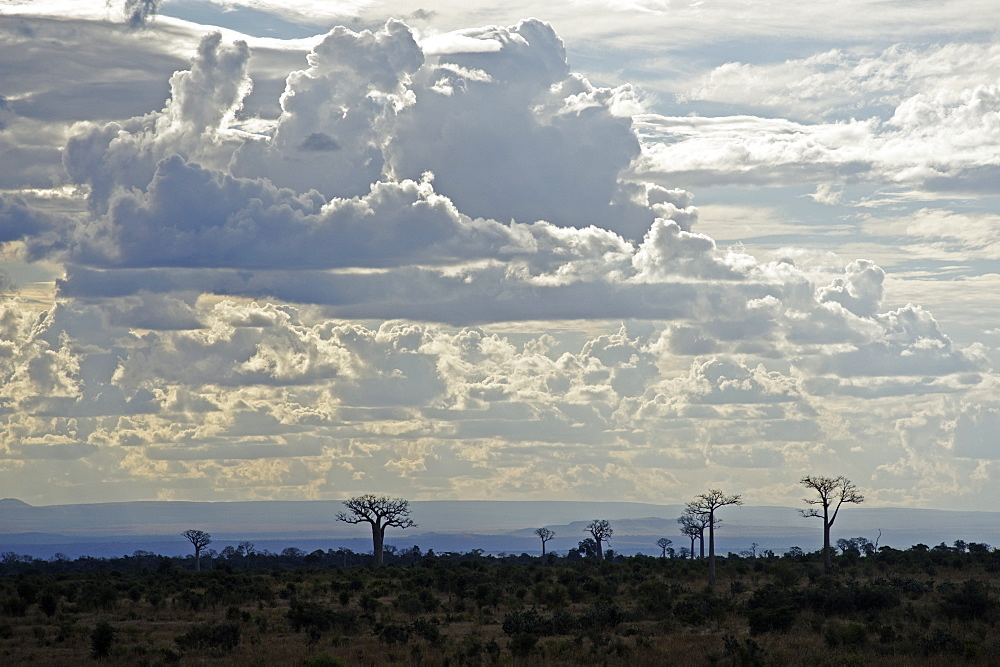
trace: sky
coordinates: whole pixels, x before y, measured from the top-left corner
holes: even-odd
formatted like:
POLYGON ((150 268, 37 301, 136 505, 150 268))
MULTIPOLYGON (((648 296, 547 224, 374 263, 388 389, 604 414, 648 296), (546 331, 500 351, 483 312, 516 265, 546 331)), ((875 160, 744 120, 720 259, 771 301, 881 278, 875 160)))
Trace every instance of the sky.
POLYGON ((715 487, 755 505, 802 505, 804 475, 848 476, 872 505, 987 510, 1000 504, 1000 21, 993 0, 846 0, 816 4, 784 0, 445 2, 234 0, 0 0, 0 494, 38 505, 125 500, 341 499, 370 491, 417 500, 584 500, 680 503, 715 487))

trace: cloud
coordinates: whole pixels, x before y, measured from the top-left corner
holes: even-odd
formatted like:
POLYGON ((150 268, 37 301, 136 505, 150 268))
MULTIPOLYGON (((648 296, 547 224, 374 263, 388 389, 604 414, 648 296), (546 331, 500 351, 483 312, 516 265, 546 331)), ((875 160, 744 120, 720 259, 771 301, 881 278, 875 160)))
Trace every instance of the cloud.
POLYGON ((160 0, 124 0, 122 9, 127 25, 132 28, 143 27, 151 18, 155 17, 159 9, 160 0))
MULTIPOLYGON (((708 476, 774 489, 786 471, 809 465, 875 467, 926 477, 919 438, 940 442, 963 397, 985 395, 995 381, 985 347, 957 344, 928 309, 905 303, 877 261, 783 248, 772 262, 713 240, 681 179, 768 184, 794 177, 828 203, 850 200, 854 182, 881 176, 912 187, 992 164, 975 143, 990 133, 992 92, 902 98, 892 120, 800 122, 756 117, 671 118, 643 113, 648 98, 631 86, 600 87, 570 70, 565 46, 548 22, 527 20, 422 39, 399 20, 372 30, 337 28, 316 40, 304 64, 286 65, 302 44, 258 48, 211 33, 202 38, 190 62, 169 75, 169 96, 130 117, 87 112, 66 134, 64 183, 78 190, 65 207, 13 192, 0 198, 0 239, 23 260, 57 262, 54 303, 30 304, 13 296, 0 303, 0 432, 5 480, 30 457, 58 459, 60 473, 84 479, 99 470, 108 489, 157 489, 166 497, 331 497, 380 487, 426 496, 536 495, 651 497, 642 485, 670 484, 681 493, 700 491, 708 476), (247 109, 255 67, 265 71, 272 100, 247 109), (935 137, 963 149, 906 153, 906 147, 935 137), (850 452, 861 441, 886 444, 856 463, 850 452), (936 403, 936 417, 911 424, 915 406, 936 403), (929 177, 905 170, 930 165, 929 177)), ((945 243, 990 256, 989 218, 925 211, 884 222, 894 232, 905 223, 913 245, 945 243)), ((10 494, 29 491, 56 473, 32 470, 10 494)), ((29 124, 11 102, 7 127, 25 133, 29 124)))
POLYGON ((821 302, 837 302, 856 315, 865 316, 875 315, 882 303, 885 271, 869 260, 855 260, 846 267, 844 279, 837 278, 831 285, 821 289, 818 296, 821 302))
POLYGON ((960 89, 942 88, 902 98, 887 117, 807 123, 753 116, 703 117, 665 117, 646 114, 636 119, 640 134, 646 141, 642 157, 634 164, 635 177, 684 184, 775 184, 791 180, 831 188, 832 184, 871 183, 937 191, 981 191, 990 179, 976 177, 979 172, 990 174, 997 168, 995 147, 1000 139, 996 118, 1000 105, 1000 89, 994 81, 960 89))
POLYGON ((327 34, 308 56, 310 68, 289 74, 281 102, 282 113, 270 140, 246 143, 234 156, 234 173, 242 175, 267 177, 278 186, 294 188, 301 192, 313 188, 327 197, 348 197, 362 194, 381 177, 384 166, 382 126, 392 122, 398 109, 413 102, 411 93, 407 93, 408 77, 422 65, 424 57, 409 28, 400 21, 389 21, 382 30, 356 33, 340 26, 327 34), (316 151, 317 141, 328 148, 316 151))
POLYGON ((996 459, 1000 457, 996 442, 996 435, 1000 429, 1000 409, 996 406, 977 405, 966 407, 956 421, 952 438, 952 445, 955 456, 966 458, 991 459, 996 459))
POLYGON ((719 102, 747 108, 757 108, 786 117, 809 121, 845 119, 853 117, 881 116, 908 98, 929 90, 959 90, 972 88, 994 77, 1000 61, 1000 46, 985 41, 981 43, 950 43, 921 46, 902 43, 895 44, 877 53, 869 53, 840 49, 832 49, 777 63, 759 64, 729 62, 714 68, 705 74, 679 97, 687 103, 697 100, 719 102))

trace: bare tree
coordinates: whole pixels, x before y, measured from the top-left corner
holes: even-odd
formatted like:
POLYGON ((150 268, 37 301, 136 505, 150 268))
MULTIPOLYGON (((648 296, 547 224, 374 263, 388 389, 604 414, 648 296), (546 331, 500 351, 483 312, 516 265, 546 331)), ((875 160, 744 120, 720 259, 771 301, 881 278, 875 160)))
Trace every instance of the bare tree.
POLYGON ((541 540, 542 550, 542 558, 544 559, 546 552, 546 543, 555 537, 555 532, 546 527, 542 527, 535 529, 534 534, 538 536, 541 540))
POLYGON ((193 545, 195 551, 196 571, 200 571, 200 559, 202 549, 212 542, 211 535, 205 531, 194 529, 188 529, 181 534, 193 545))
MULTIPOLYGON (((681 524, 681 533, 687 536, 691 539, 691 557, 695 559, 694 541, 696 538, 699 542, 700 558, 705 559, 705 546, 704 533, 706 528, 708 527, 709 519, 707 515, 696 514, 686 510, 686 513, 676 520, 681 524)), ((716 528, 721 522, 718 518, 714 519, 716 528)))
POLYGON ((832 550, 830 538, 830 530, 838 514, 841 507, 845 502, 858 504, 864 502, 864 497, 853 483, 844 476, 834 478, 818 476, 806 476, 801 481, 802 485, 814 490, 818 494, 818 498, 812 499, 803 499, 808 504, 822 506, 822 513, 819 509, 813 508, 798 511, 805 517, 817 517, 823 520, 824 545, 823 549, 824 569, 826 573, 832 572, 832 550))
POLYGON ((661 557, 664 558, 666 557, 666 551, 668 547, 672 544, 672 540, 662 537, 657 540, 656 545, 660 547, 662 551, 661 553, 661 557))
POLYGON ((696 538, 697 539, 702 535, 702 531, 700 530, 694 525, 693 518, 688 515, 683 515, 676 520, 681 526, 680 532, 690 539, 690 549, 688 551, 692 559, 696 558, 694 548, 696 538))
POLYGON ((366 522, 372 526, 374 566, 377 567, 383 564, 383 550, 385 530, 389 527, 404 529, 418 525, 409 516, 410 511, 407 500, 371 494, 366 494, 347 500, 343 503, 349 512, 339 512, 336 517, 339 521, 354 524, 366 522))
POLYGON ((591 534, 596 544, 596 552, 597 560, 602 561, 604 557, 602 542, 609 541, 613 531, 608 520, 603 519, 599 520, 595 519, 586 526, 585 530, 591 534))
POLYGON ((686 513, 696 516, 702 516, 707 518, 707 526, 709 530, 709 573, 708 584, 710 588, 714 587, 716 580, 714 533, 716 522, 715 512, 722 507, 730 505, 742 505, 741 495, 726 496, 721 490, 711 489, 706 493, 698 496, 686 506, 686 513))

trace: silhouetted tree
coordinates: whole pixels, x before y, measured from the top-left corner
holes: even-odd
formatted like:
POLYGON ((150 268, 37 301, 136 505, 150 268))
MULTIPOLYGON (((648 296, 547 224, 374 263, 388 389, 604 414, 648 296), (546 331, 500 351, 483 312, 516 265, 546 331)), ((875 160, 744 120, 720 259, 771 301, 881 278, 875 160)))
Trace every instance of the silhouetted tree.
POLYGON ((609 541, 613 531, 608 520, 603 519, 599 520, 595 519, 586 526, 585 530, 591 534, 596 544, 596 552, 597 560, 601 561, 604 560, 604 556, 602 544, 603 541, 609 541))
POLYGON ((710 588, 714 587, 716 580, 714 537, 714 530, 716 523, 715 512, 722 507, 730 505, 742 505, 741 495, 726 496, 721 490, 711 489, 706 493, 698 496, 686 506, 686 514, 707 517, 707 526, 709 530, 709 575, 708 584, 710 588))
POLYGON ((384 538, 386 528, 391 527, 403 529, 418 525, 409 517, 410 511, 407 500, 371 494, 366 494, 347 500, 343 503, 349 512, 339 512, 336 518, 340 521, 353 524, 366 522, 371 525, 373 540, 374 567, 382 566, 384 538))
POLYGON ((593 538, 587 537, 580 541, 575 549, 571 549, 569 555, 576 557, 596 557, 598 552, 597 548, 597 544, 593 538))
POLYGON ((188 529, 181 534, 193 545, 195 551, 196 571, 200 571, 200 559, 202 549, 212 542, 211 535, 205 531, 194 529, 188 529))
MULTIPOLYGON (((691 541, 691 557, 695 558, 694 543, 695 539, 699 540, 700 558, 705 559, 705 551, 704 532, 708 525, 709 520, 707 515, 694 514, 690 512, 687 512, 676 520, 681 524, 681 533, 689 537, 691 541)), ((715 519, 715 525, 719 526, 720 520, 715 519)))
POLYGON ((823 511, 813 508, 798 511, 805 517, 817 517, 822 519, 823 525, 824 544, 823 548, 824 570, 828 573, 832 572, 832 550, 830 536, 830 530, 843 503, 853 503, 858 504, 864 502, 864 497, 853 483, 844 476, 834 478, 818 476, 806 476, 801 480, 801 484, 817 492, 819 498, 813 499, 803 499, 808 504, 821 506, 823 511))
POLYGON ((672 544, 672 540, 662 537, 657 540, 656 545, 660 547, 662 551, 660 556, 665 559, 667 548, 672 544))
POLYGON ((546 527, 542 527, 535 529, 534 534, 540 538, 542 546, 542 557, 546 556, 546 543, 555 537, 555 532, 546 527))

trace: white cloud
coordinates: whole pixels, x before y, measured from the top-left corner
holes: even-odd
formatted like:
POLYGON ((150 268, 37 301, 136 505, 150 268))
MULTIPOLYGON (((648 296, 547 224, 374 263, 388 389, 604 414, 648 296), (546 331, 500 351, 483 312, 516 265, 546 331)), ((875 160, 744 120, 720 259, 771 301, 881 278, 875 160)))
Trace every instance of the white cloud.
POLYGON ((929 90, 958 90, 969 89, 995 78, 1000 61, 1000 46, 990 43, 948 43, 921 47, 900 43, 874 54, 838 49, 832 49, 778 63, 758 64, 730 62, 712 69, 680 96, 684 101, 708 100, 746 107, 755 107, 802 120, 841 119, 883 114, 886 108, 894 108, 906 99, 929 90))
POLYGON ((884 121, 878 118, 811 123, 747 116, 717 117, 667 117, 648 115, 637 117, 639 132, 646 140, 642 157, 635 165, 636 177, 693 184, 776 184, 790 180, 814 184, 830 193, 834 184, 865 182, 917 189, 974 192, 988 188, 998 168, 996 147, 1000 139, 1000 89, 994 80, 964 89, 939 89, 906 97, 896 104, 894 113, 884 121))
MULTIPOLYGON (((67 136, 65 159, 72 206, 40 206, 41 198, 11 192, 0 201, 0 238, 26 260, 60 263, 55 303, 44 308, 7 298, 0 314, 0 468, 8 494, 34 499, 56 474, 85 486, 99 473, 104 483, 80 496, 160 494, 164 497, 333 497, 380 487, 416 497, 576 497, 606 494, 650 500, 665 482, 680 496, 700 491, 710 479, 773 490, 808 464, 863 475, 880 466, 890 500, 906 479, 931 480, 941 494, 963 465, 947 446, 967 396, 988 415, 995 380, 985 347, 955 342, 929 309, 899 301, 894 279, 874 262, 808 248, 780 247, 772 259, 720 245, 700 228, 688 182, 783 184, 792 178, 830 206, 847 206, 861 180, 925 189, 992 166, 996 91, 988 85, 950 92, 902 91, 890 120, 800 122, 751 116, 672 118, 642 114, 649 98, 629 85, 599 86, 570 71, 566 49, 550 23, 527 21, 422 38, 400 21, 372 30, 339 28, 316 40, 304 66, 292 45, 258 47, 210 32, 189 64, 161 77, 166 102, 108 117, 113 102, 82 113, 67 136), (270 116, 246 110, 254 71, 266 71, 270 116), (289 73, 279 108, 275 82, 289 73), (43 458, 59 468, 24 470, 43 458)), ((991 216, 928 209, 869 218, 867 231, 906 235, 905 249, 992 258, 991 216)), ((21 150, 29 128, 44 124, 50 146, 61 125, 26 119, 12 103, 6 150, 21 150)), ((797 220, 767 207, 742 224, 790 233, 797 220)), ((710 203, 713 221, 745 208, 710 203)), ((975 451, 978 431, 970 425, 957 441, 975 451)), ((179 30, 160 18, 150 30, 179 30)), ((613 21, 639 11, 622 6, 613 21)))

